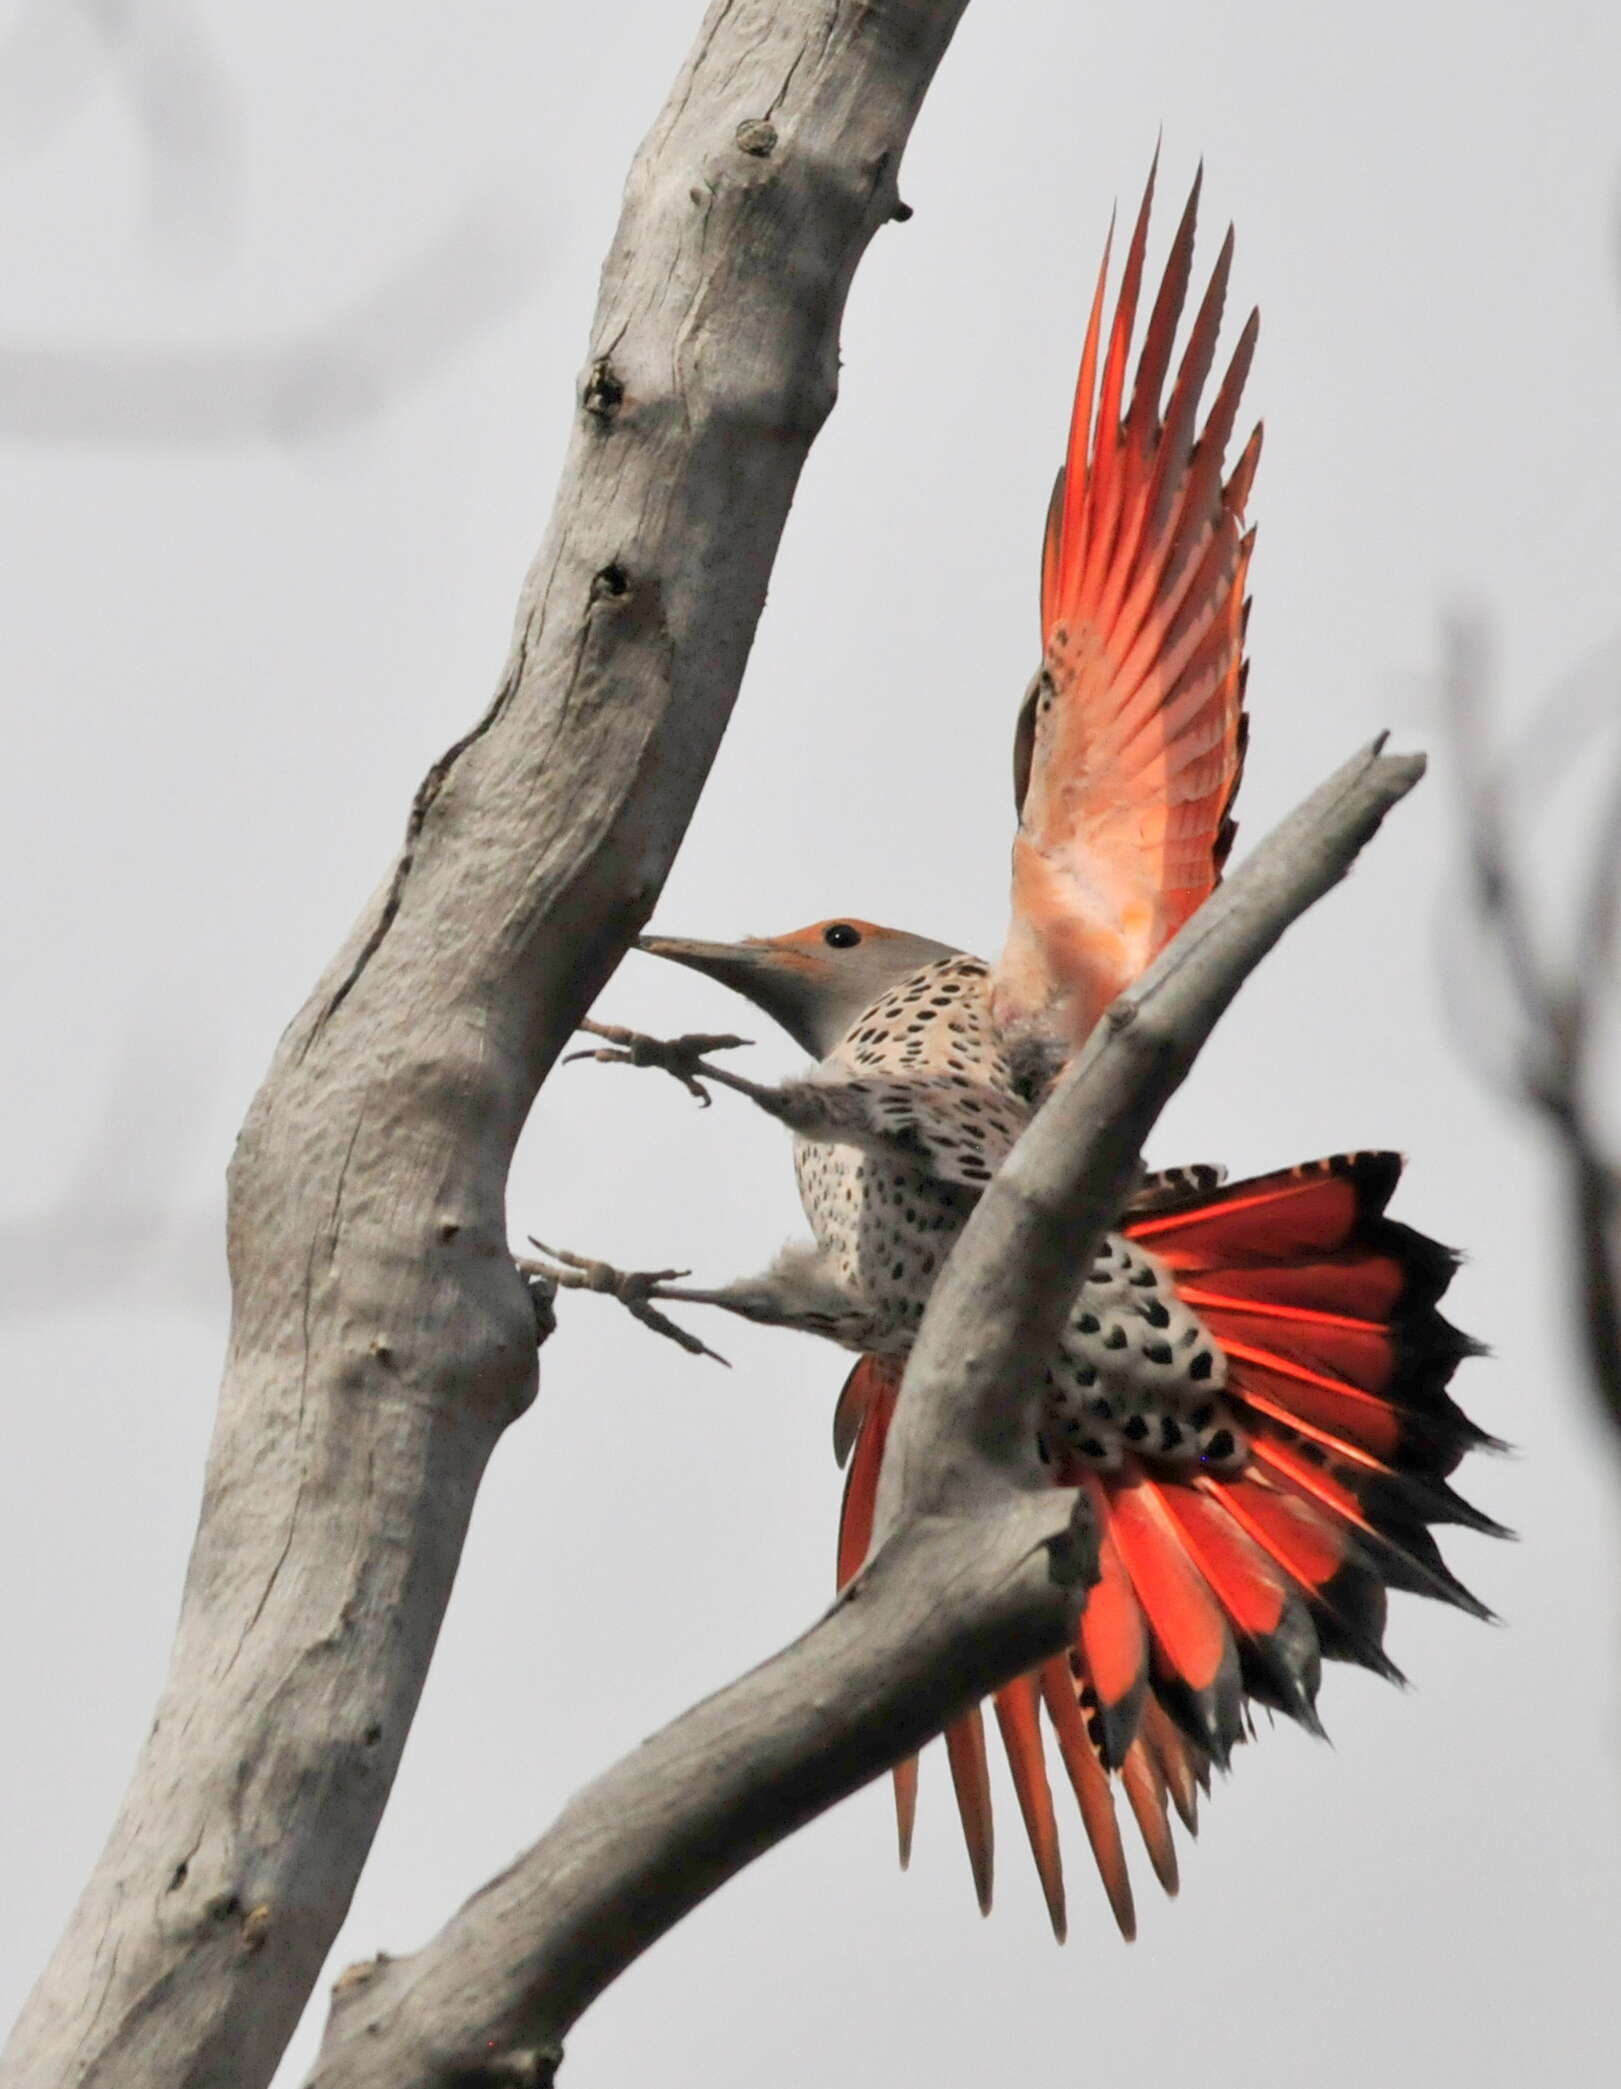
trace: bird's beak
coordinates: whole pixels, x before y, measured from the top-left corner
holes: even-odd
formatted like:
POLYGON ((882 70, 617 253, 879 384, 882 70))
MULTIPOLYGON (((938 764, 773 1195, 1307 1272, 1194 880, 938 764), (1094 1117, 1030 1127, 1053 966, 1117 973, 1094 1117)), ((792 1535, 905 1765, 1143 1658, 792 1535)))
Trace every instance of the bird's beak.
POLYGON ((751 985, 776 954, 766 943, 746 941, 732 944, 658 936, 638 937, 636 947, 645 953, 679 963, 753 999, 751 985))
POLYGON ((765 939, 747 939, 733 944, 654 936, 639 937, 636 948, 696 970, 744 998, 780 1025, 804 1049, 819 1059, 831 1046, 832 1038, 823 1036, 828 1020, 822 983, 823 968, 795 948, 765 939))

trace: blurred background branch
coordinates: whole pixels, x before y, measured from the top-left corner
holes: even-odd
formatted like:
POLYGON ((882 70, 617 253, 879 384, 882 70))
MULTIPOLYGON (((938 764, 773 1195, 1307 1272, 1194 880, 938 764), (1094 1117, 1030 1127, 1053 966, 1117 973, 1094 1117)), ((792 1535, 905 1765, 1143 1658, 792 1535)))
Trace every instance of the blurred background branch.
MULTIPOLYGON (((0 339, 0 438, 39 445, 189 450, 235 444, 319 439, 368 420, 450 363, 523 305, 538 285, 539 219, 510 200, 486 193, 465 198, 420 245, 386 260, 365 249, 363 224, 355 227, 355 278, 372 286, 323 315, 274 335, 234 340, 96 341, 88 339, 0 339)), ((31 0, 0 43, 0 174, 36 151, 110 82, 135 123, 148 238, 194 269, 216 270, 240 253, 245 158, 229 72, 195 13, 178 0, 31 0)))
POLYGON ((1607 673, 1556 690, 1517 739, 1498 746, 1491 719, 1489 642, 1481 621, 1459 618, 1449 632, 1443 681, 1463 803, 1467 877, 1460 956, 1488 997, 1481 1025, 1461 1022, 1466 1045, 1502 1091, 1535 1115, 1552 1141, 1560 1170, 1569 1237, 1568 1271, 1577 1295, 1586 1368, 1601 1410, 1621 1433, 1621 1174, 1613 1123, 1606 1121, 1605 1076, 1617 1013, 1618 919, 1621 915, 1621 747, 1605 748, 1602 726, 1616 722, 1615 689, 1607 673), (1559 908, 1532 867, 1548 859, 1516 832, 1512 809, 1528 807, 1548 826, 1556 772, 1576 764, 1598 803, 1589 813, 1574 889, 1559 908), (1561 913, 1571 930, 1564 950, 1547 917, 1561 913), (1592 714, 1594 692, 1605 698, 1603 713, 1592 714))
POLYGON ((204 229, 234 229, 240 204, 237 121, 226 69, 192 11, 178 0, 26 0, 0 38, 0 173, 32 155, 106 85, 112 86, 133 117, 139 134, 148 223, 159 234, 178 237, 187 254, 195 257, 204 229))

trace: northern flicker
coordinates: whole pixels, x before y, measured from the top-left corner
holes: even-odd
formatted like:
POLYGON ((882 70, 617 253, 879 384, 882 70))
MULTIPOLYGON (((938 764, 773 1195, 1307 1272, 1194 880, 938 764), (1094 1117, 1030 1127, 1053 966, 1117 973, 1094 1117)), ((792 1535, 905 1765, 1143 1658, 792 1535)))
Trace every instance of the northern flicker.
MULTIPOLYGON (((863 1565, 899 1376, 940 1268, 976 1201, 1066 1057, 1211 890, 1227 853, 1244 744, 1245 508, 1260 444, 1258 428, 1225 479, 1222 468, 1257 330, 1252 313, 1203 424, 1197 412, 1213 359, 1233 247, 1229 232, 1164 405, 1161 401, 1191 270, 1198 183, 1183 215, 1143 339, 1130 406, 1121 410, 1154 185, 1150 175, 1105 343, 1106 250, 1085 340, 1067 453, 1049 509, 1040 583, 1044 653, 1016 729, 1013 929, 995 968, 948 945, 848 917, 734 945, 645 937, 642 949, 705 973, 766 1011, 818 1062, 808 1078, 768 1088, 712 1063, 731 1037, 657 1042, 596 1024, 597 1057, 663 1065, 700 1093, 710 1080, 744 1093, 792 1129, 800 1195, 814 1237, 757 1277, 709 1290, 564 1261, 563 1282, 604 1282, 670 1331, 652 1301, 713 1304, 757 1322, 815 1332, 859 1353, 835 1411, 835 1448, 848 1469, 837 1547, 840 1585, 863 1565)), ((1039 1451, 1056 1485, 1089 1491, 1101 1530, 1101 1572, 1071 1650, 997 1694, 995 1708, 1055 1932, 1065 1930, 1063 1879, 1037 1708, 1044 1704, 1118 1924, 1129 1937, 1136 1921, 1113 1795, 1122 1788, 1165 1890, 1178 1884, 1169 1808, 1194 1827, 1197 1791, 1250 1730, 1250 1703, 1274 1707, 1313 1730, 1322 1656, 1398 1674, 1382 1647, 1387 1587, 1412 1590, 1488 1615, 1441 1560, 1430 1525, 1498 1530, 1448 1485, 1463 1454, 1490 1442, 1449 1397, 1453 1369, 1474 1348, 1437 1311, 1456 1258, 1384 1213, 1403 1163, 1389 1152, 1342 1155, 1232 1185, 1213 1167, 1150 1175, 1095 1256, 1055 1357, 1043 1361, 1039 1451)), ((980 1903, 990 1905, 992 1826, 982 1718, 976 1709, 945 1736, 980 1903)), ((916 1764, 895 1774, 903 1863, 912 1833, 916 1764)))

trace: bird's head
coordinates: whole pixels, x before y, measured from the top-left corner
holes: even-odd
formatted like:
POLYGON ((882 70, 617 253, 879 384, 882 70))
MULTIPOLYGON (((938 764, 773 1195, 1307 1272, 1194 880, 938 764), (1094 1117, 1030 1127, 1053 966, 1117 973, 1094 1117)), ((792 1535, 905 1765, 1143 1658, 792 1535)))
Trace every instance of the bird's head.
POLYGON ((637 948, 695 969, 738 992, 778 1022, 799 1045, 818 1059, 825 1057, 865 1011, 889 989, 935 960, 956 955, 954 947, 847 916, 824 920, 782 936, 722 943, 653 936, 640 937, 637 948))

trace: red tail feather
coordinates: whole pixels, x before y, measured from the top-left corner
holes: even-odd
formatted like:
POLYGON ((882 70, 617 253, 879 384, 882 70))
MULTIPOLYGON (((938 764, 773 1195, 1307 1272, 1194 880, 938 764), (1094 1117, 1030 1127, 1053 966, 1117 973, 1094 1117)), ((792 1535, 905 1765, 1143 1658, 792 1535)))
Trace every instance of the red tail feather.
POLYGON ((1035 1677, 1026 1675, 996 1693, 995 1702, 998 1720, 1032 1853, 1041 1881, 1054 1934, 1061 1943, 1067 1931, 1060 1845, 1042 1746, 1035 1677))
POLYGON ((1040 1673, 1042 1693, 1108 1900, 1122 1934, 1129 1942, 1136 1934, 1136 1920, 1131 1886, 1114 1806, 1112 1787, 1081 1712, 1075 1679, 1062 1656, 1045 1662, 1040 1673))
POLYGON ((1173 1896, 1179 1891, 1179 1872, 1175 1844, 1169 1828, 1166 1781, 1143 1736, 1139 1735, 1127 1754, 1120 1776, 1157 1879, 1166 1894, 1173 1896))
POLYGON ((983 1725, 980 1710, 976 1707, 946 1727, 944 1738, 980 1911, 988 1915, 992 1901, 994 1856, 994 1824, 983 1725))
MULTIPOLYGON (((1085 1485, 1100 1519, 1100 1570, 1071 1653, 997 1696, 998 1715, 1055 1930, 1063 1932, 1062 1878, 1036 1713, 1038 1684, 1117 1922, 1128 1937, 1135 1921, 1111 1787, 1118 1774, 1163 1887, 1177 1889, 1169 1809, 1194 1829, 1198 1788, 1246 1731, 1245 1697, 1273 1706, 1318 1732, 1315 1705, 1322 1656, 1350 1660, 1397 1677, 1382 1645, 1387 1587, 1410 1589, 1485 1614, 1443 1563, 1428 1526, 1445 1520, 1496 1530, 1449 1489, 1447 1477, 1468 1449, 1492 1442, 1461 1413, 1446 1390, 1456 1364, 1475 1349, 1436 1311, 1455 1264, 1447 1250, 1383 1215, 1402 1168, 1397 1155, 1346 1155, 1221 1189, 1199 1189, 1126 1223, 1122 1230, 1162 1260, 1227 1356, 1227 1398, 1251 1448, 1247 1467, 1228 1474, 1138 1459, 1111 1476, 1060 1466, 1058 1483, 1085 1485)), ((839 1407, 853 1445, 838 1552, 841 1585, 865 1558, 899 1367, 868 1357, 855 1366, 839 1407)), ((989 1895, 992 1828, 978 1718, 955 1725, 947 1741, 982 1905, 989 1895)))

